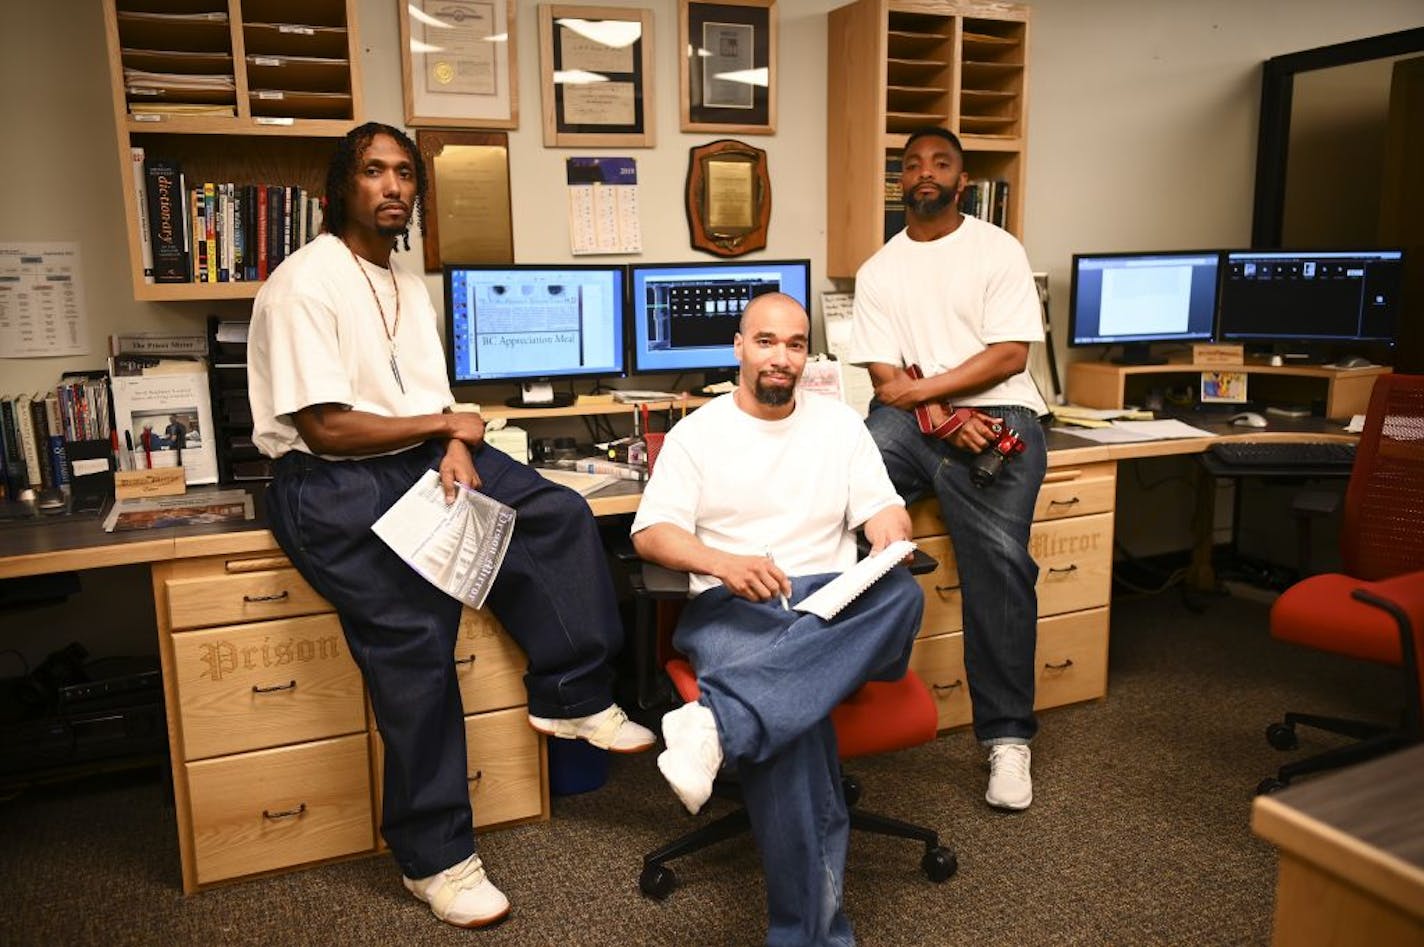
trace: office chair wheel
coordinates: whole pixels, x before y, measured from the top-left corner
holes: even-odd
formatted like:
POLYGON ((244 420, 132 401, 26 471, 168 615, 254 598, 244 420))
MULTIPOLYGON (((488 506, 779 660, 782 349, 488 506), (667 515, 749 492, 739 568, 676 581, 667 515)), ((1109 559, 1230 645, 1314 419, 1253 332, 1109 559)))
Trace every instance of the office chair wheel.
POLYGON ((1283 723, 1271 723, 1266 730, 1266 738, 1269 745, 1278 750, 1285 751, 1298 749, 1299 743, 1294 727, 1283 723))
POLYGON ((861 796, 862 790, 861 784, 854 776, 842 774, 842 783, 843 795, 847 808, 852 808, 856 806, 861 796))
POLYGON ((926 851, 922 859, 921 868, 928 878, 935 883, 944 883, 957 872, 957 855, 951 850, 942 846, 937 846, 926 851))
POLYGON ((1255 795, 1268 795, 1285 788, 1289 784, 1276 777, 1267 777, 1257 785, 1255 795))
POLYGON ((677 875, 673 869, 665 865, 654 864, 645 866, 640 874, 639 883, 640 888, 644 895, 659 901, 666 899, 675 889, 678 883, 677 875))

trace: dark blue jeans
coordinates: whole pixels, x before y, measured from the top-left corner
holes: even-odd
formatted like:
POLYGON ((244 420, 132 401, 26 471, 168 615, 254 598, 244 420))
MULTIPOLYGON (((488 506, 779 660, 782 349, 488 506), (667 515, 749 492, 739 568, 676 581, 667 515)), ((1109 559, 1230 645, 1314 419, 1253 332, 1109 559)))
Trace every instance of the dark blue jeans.
POLYGON ((1038 568, 1027 549, 1034 506, 1047 467, 1043 432, 1032 412, 1020 407, 985 407, 978 410, 1003 419, 1024 439, 1026 451, 1004 464, 993 483, 980 489, 969 479, 972 454, 953 447, 943 440, 921 434, 911 413, 873 402, 866 423, 881 452, 893 484, 907 503, 932 493, 936 495, 953 548, 962 589, 964 654, 976 737, 982 743, 1030 741, 1037 731, 1034 703, 1038 568))
MULTIPOLYGON (((444 446, 433 442, 394 455, 332 462, 294 451, 278 460, 266 497, 269 526, 300 574, 336 608, 354 659, 361 669, 385 748, 385 786, 381 831, 406 876, 424 877, 456 864, 474 851, 462 706, 453 655, 462 605, 414 573, 369 528, 428 468, 438 467, 444 446)), ((623 631, 596 524, 584 499, 495 449, 484 446, 474 454, 483 492, 517 510, 516 526, 506 557, 486 604, 525 651, 529 661, 525 679, 531 714, 557 717, 579 716, 600 710, 612 703, 612 672, 607 659, 621 647, 623 631)))
MULTIPOLYGON (((776 947, 847 947, 855 941, 842 907, 844 870, 849 831, 831 710, 868 680, 897 680, 905 674, 923 609, 923 594, 907 570, 896 567, 828 623, 815 616, 782 609, 778 599, 758 604, 734 596, 722 586, 701 593, 685 607, 674 636, 674 646, 688 656, 696 670, 703 703, 714 715, 726 762, 735 766, 765 871, 769 921, 767 944, 776 947)), ((792 601, 796 603, 834 576, 793 577, 792 601)))

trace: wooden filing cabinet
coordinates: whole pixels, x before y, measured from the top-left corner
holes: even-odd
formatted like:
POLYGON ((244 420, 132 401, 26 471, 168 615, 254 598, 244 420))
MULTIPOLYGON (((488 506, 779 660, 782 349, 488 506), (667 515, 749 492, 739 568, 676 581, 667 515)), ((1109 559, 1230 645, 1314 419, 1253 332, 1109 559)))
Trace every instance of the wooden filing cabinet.
MULTIPOLYGON (((185 559, 156 564, 153 569, 184 886, 188 893, 219 882, 378 850, 380 806, 380 746, 362 682, 335 613, 276 549, 252 554, 185 559)), ((486 827, 549 817, 544 741, 527 726, 523 684, 524 656, 491 615, 466 610, 454 658, 461 678, 477 825, 486 827)))
MULTIPOLYGON (((1042 709, 1105 696, 1106 688, 1113 521, 1116 481, 1114 461, 1050 467, 1037 500, 1028 550, 1039 567, 1035 708, 1042 709)), ((923 551, 940 560, 936 571, 917 577, 925 593, 925 613, 910 664, 931 688, 939 710, 939 725, 943 729, 971 723, 971 707, 964 664, 962 602, 956 560, 934 498, 911 505, 913 531, 923 551)))

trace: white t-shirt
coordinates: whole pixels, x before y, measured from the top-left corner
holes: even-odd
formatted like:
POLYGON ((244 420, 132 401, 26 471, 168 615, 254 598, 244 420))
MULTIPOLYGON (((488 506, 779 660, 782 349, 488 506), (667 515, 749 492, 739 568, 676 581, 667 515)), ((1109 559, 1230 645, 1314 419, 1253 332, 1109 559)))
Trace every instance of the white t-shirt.
POLYGON ((249 398, 254 421, 253 442, 264 455, 276 458, 294 449, 312 453, 291 421, 292 414, 313 404, 334 403, 389 418, 438 413, 454 401, 444 372, 445 363, 436 315, 423 280, 394 262, 390 271, 355 257, 338 237, 324 233, 283 261, 256 296, 248 341, 249 398), (384 309, 386 325, 394 328, 402 391, 390 367, 390 351, 380 309, 384 309), (394 272, 399 287, 400 319, 396 327, 396 290, 391 278, 394 272), (379 310, 371 288, 380 299, 379 310))
MULTIPOLYGON (((914 241, 902 230, 860 267, 855 282, 854 313, 849 361, 857 364, 882 363, 898 366, 916 364, 930 377, 956 366, 994 343, 1010 341, 1031 342, 1043 340, 1042 317, 1031 269, 1022 246, 1011 234, 976 218, 967 216, 953 233, 933 241, 914 241)), ((983 392, 952 399, 956 405, 1019 405, 1041 414, 1048 410, 1026 370, 983 392)))
MULTIPOLYGON (((786 420, 764 421, 741 411, 731 393, 717 398, 682 420, 669 432, 639 506, 631 531, 635 533, 659 523, 669 523, 692 533, 708 546, 734 554, 763 555, 770 551, 778 567, 791 576, 843 571, 857 560, 853 530, 883 508, 904 504, 895 492, 873 440, 859 415, 844 403, 819 394, 798 391, 795 410, 786 420)), ((720 584, 715 577, 692 574, 689 589, 694 595, 720 584)))

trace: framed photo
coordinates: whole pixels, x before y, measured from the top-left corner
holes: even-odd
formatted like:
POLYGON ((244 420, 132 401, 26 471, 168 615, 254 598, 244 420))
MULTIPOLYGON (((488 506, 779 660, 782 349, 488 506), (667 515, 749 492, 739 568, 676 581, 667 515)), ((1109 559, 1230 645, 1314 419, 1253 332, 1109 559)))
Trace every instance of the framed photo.
POLYGON ((713 3, 700 0, 679 0, 679 49, 683 51, 685 60, 679 69, 681 131, 690 132, 726 132, 746 134, 774 134, 776 121, 777 0, 722 0, 713 3))
POLYGON ((539 8, 539 20, 544 146, 655 147, 652 50, 652 11, 641 9, 542 4, 539 8))
POLYGON ((425 272, 439 272, 445 263, 510 263, 514 262, 507 133, 424 129, 416 131, 416 143, 427 169, 429 181, 422 221, 425 272))
POLYGON ((451 127, 518 128, 518 118, 515 19, 515 0, 399 0, 398 10, 403 78, 405 124, 409 127, 451 127))

